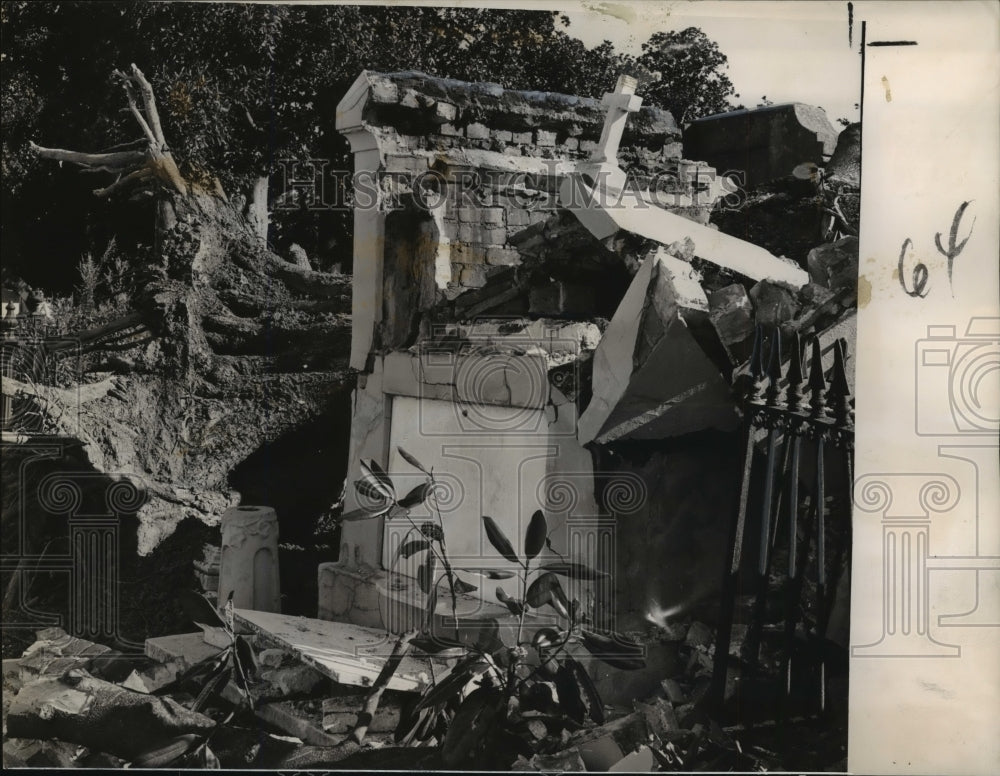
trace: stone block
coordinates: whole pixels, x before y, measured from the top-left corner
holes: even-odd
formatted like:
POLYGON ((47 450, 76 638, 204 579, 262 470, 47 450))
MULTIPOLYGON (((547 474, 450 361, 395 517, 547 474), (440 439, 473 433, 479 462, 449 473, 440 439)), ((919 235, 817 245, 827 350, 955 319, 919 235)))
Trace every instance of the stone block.
POLYGON ((407 88, 403 90, 399 103, 403 107, 413 109, 420 108, 425 106, 425 96, 420 94, 414 89, 407 88))
POLYGON ((462 129, 450 123, 444 123, 439 128, 440 134, 449 137, 461 137, 463 134, 462 129))
POLYGON ((140 671, 135 670, 120 684, 125 688, 144 693, 152 693, 161 687, 175 680, 179 672, 174 663, 169 664, 156 664, 140 671))
POLYGON ((807 267, 812 281, 829 289, 834 290, 857 286, 859 246, 858 237, 848 236, 837 241, 819 246, 811 250, 807 257, 807 267))
POLYGON ((145 643, 145 653, 147 657, 160 663, 177 663, 181 669, 185 670, 198 663, 219 653, 221 649, 205 642, 202 631, 193 633, 172 635, 147 639, 145 643))
POLYGON ((526 227, 531 223, 530 218, 530 212, 522 208, 515 207, 508 210, 506 216, 508 227, 526 227))
POLYGON ((567 138, 563 145, 567 149, 573 151, 579 148, 580 141, 576 138, 567 138))
POLYGON ((437 101, 434 106, 434 116, 440 123, 445 124, 451 123, 457 118, 458 110, 455 105, 444 101, 437 101))
POLYGON ((495 247, 487 247, 486 254, 486 262, 491 265, 508 266, 515 266, 521 263, 520 255, 517 250, 511 248, 495 247))
POLYGON ((325 681, 325 677, 309 666, 300 663, 261 671, 259 676, 262 681, 266 682, 271 686, 262 692, 262 697, 274 697, 283 698, 312 695, 325 681))
POLYGON ((395 103, 399 101, 400 97, 398 86, 394 82, 383 79, 379 79, 372 82, 372 96, 375 101, 381 103, 395 103))
POLYGON ((532 136, 531 132, 517 132, 512 134, 512 142, 521 145, 530 145, 532 142, 532 136))
POLYGON ((670 142, 664 144, 661 154, 664 158, 679 158, 683 156, 683 144, 679 142, 670 142))
POLYGON ((685 703, 687 700, 687 696, 682 689, 677 681, 672 678, 668 678, 661 681, 661 685, 668 701, 673 704, 678 705, 685 703))
MULTIPOLYGON (((331 734, 347 735, 354 729, 359 711, 363 705, 365 695, 360 694, 327 698, 322 701, 323 718, 322 725, 324 731, 331 734)), ((368 727, 369 732, 393 732, 399 724, 401 710, 398 699, 384 695, 371 723, 368 727)))
POLYGON ((547 147, 556 145, 556 136, 555 132, 543 130, 540 129, 535 131, 535 141, 538 146, 547 147))
POLYGON ((484 224, 490 226, 503 225, 505 221, 505 210, 501 207, 491 207, 479 210, 480 215, 479 220, 484 224))
POLYGON ((503 150, 504 155, 511 156, 518 156, 518 157, 522 155, 522 151, 520 147, 516 145, 507 145, 503 150))
POLYGON ((466 137, 473 139, 488 139, 490 136, 490 130, 485 124, 474 122, 466 126, 466 137))
POLYGON ((491 136, 499 142, 510 143, 513 138, 513 132, 506 130, 491 130, 491 136))
POLYGON ((488 279, 487 268, 485 265, 475 264, 467 264, 462 267, 459 278, 459 282, 463 287, 472 288, 480 288, 486 285, 488 279))
POLYGON ((343 742, 343 736, 338 737, 328 734, 321 729, 322 721, 321 707, 313 711, 320 701, 302 702, 276 701, 259 705, 254 712, 258 719, 302 740, 307 745, 331 747, 343 742))
POLYGON ((476 223, 480 221, 482 211, 480 208, 470 207, 460 207, 457 212, 459 223, 476 223))
POLYGON ((277 668, 290 657, 284 650, 269 648, 260 651, 257 655, 257 659, 260 666, 267 668, 277 668))
POLYGON ((731 345, 744 342, 748 338, 752 339, 754 334, 753 308, 745 288, 740 284, 732 284, 709 294, 708 298, 710 310, 709 318, 724 345, 731 345))
POLYGON ((707 624, 697 621, 691 624, 685 640, 685 644, 692 647, 707 647, 714 643, 714 636, 712 630, 707 624))
POLYGON ((800 310, 796 292, 785 285, 766 280, 761 280, 750 289, 749 296, 754 308, 754 319, 756 323, 769 328, 794 319, 800 310))
POLYGON ((838 134, 822 109, 800 103, 793 103, 704 117, 691 122, 684 130, 684 147, 686 155, 703 160, 719 170, 742 170, 746 177, 746 185, 751 186, 788 176, 796 166, 810 161, 822 167, 826 157, 834 153, 838 134))
POLYGON ((579 147, 581 152, 588 153, 593 153, 598 147, 598 143, 594 141, 586 140, 582 140, 579 147))
POLYGON ((821 307, 834 298, 834 292, 825 286, 810 282, 798 291, 798 298, 804 310, 813 310, 821 307))

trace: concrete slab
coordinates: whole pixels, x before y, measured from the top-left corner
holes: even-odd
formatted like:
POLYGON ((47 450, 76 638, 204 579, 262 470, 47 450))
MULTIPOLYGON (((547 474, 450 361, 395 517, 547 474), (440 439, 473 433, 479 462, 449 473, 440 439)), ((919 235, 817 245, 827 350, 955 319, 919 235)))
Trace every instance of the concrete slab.
POLYGON ((696 256, 755 280, 767 279, 785 282, 798 289, 809 282, 809 274, 790 261, 779 258, 759 246, 694 222, 649 203, 644 205, 609 202, 601 193, 597 193, 578 175, 566 177, 561 186, 559 196, 561 205, 570 210, 597 239, 603 240, 622 230, 668 245, 689 237, 694 242, 696 256))
POLYGON ((205 642, 203 633, 199 631, 194 633, 172 635, 147 639, 145 643, 145 652, 147 657, 160 663, 179 663, 184 670, 221 652, 221 648, 205 642))
MULTIPOLYGON (((235 619, 265 640, 294 652, 298 658, 338 683, 366 687, 373 684, 394 646, 395 638, 381 631, 356 625, 274 613, 245 610, 236 610, 235 619)), ((449 672, 450 668, 446 662, 410 656, 404 659, 387 685, 387 689, 419 692, 449 672)))

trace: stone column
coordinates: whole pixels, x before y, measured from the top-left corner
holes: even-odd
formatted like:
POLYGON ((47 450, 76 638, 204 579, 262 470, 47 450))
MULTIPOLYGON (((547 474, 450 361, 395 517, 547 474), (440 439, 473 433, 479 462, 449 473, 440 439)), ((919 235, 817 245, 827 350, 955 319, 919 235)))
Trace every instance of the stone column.
POLYGON ((278 524, 276 512, 267 506, 240 506, 227 509, 222 518, 222 547, 219 580, 219 604, 224 604, 232 591, 234 607, 259 611, 280 612, 280 597, 278 555, 278 524))

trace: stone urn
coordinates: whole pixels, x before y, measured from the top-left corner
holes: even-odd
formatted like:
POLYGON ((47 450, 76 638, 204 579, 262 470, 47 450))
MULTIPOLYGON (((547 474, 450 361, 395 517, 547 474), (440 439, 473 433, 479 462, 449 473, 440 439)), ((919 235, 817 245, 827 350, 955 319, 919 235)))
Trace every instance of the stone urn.
POLYGON ((218 589, 218 601, 220 606, 224 605, 232 591, 234 608, 273 612, 280 612, 280 598, 278 552, 278 522, 275 510, 265 506, 236 506, 226 510, 221 519, 222 545, 218 589))

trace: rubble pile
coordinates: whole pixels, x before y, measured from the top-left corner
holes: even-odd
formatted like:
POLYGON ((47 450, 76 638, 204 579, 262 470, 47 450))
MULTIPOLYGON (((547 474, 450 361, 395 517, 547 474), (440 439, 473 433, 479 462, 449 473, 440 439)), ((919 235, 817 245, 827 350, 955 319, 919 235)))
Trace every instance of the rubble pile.
MULTIPOLYGON (((366 695, 366 687, 335 682, 303 661, 303 654, 271 646, 268 638, 252 637, 257 665, 250 682, 251 707, 234 679, 195 712, 197 688, 182 680, 198 666, 209 664, 223 649, 207 643, 202 632, 148 640, 144 655, 127 655, 65 633, 60 628, 46 628, 20 659, 4 660, 4 764, 13 766, 102 767, 184 765, 231 768, 297 768, 329 765, 383 768, 409 763, 440 768, 435 738, 405 756, 392 735, 406 709, 418 696, 413 691, 389 690, 384 694, 361 745, 350 740, 366 695)), ((535 756, 517 758, 513 771, 671 771, 840 770, 844 767, 841 725, 846 725, 846 683, 834 683, 822 718, 808 712, 808 691, 786 709, 773 713, 773 688, 744 679, 738 666, 746 625, 735 626, 724 713, 709 715, 705 702, 712 674, 715 629, 698 620, 683 620, 628 634, 644 643, 648 660, 656 665, 657 678, 644 681, 645 690, 623 693, 606 706, 607 720, 601 724, 590 722, 556 739, 541 737, 535 756), (658 650, 672 656, 666 663, 654 659, 658 650)), ((761 663, 771 681, 781 661, 778 648, 765 639, 761 663)), ((742 616, 749 617, 750 601, 741 601, 742 616)))

